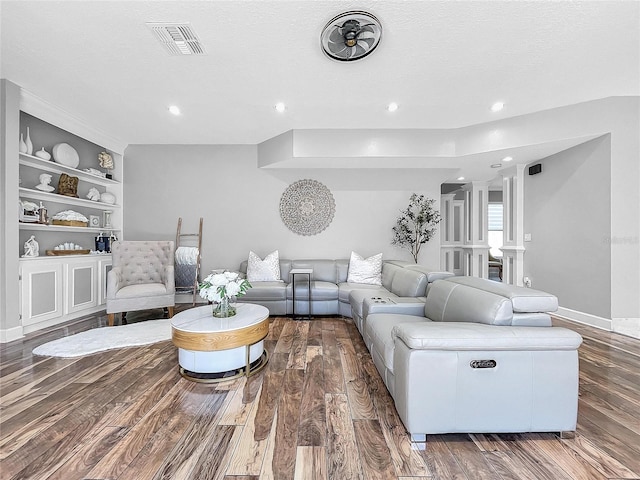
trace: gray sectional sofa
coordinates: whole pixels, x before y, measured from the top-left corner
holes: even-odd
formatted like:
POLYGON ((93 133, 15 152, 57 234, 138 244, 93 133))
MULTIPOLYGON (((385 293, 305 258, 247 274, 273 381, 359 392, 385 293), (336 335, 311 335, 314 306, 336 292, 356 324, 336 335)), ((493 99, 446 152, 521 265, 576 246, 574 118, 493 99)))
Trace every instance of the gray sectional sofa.
POLYGON ((548 311, 557 310, 557 298, 544 292, 501 284, 484 279, 465 277, 454 277, 431 283, 424 305, 414 302, 384 303, 369 299, 365 300, 361 332, 375 364, 394 401, 402 421, 414 440, 423 441, 427 434, 454 433, 542 432, 574 432, 576 427, 578 394, 578 348, 582 341, 580 335, 568 329, 550 326, 548 311))
MULTIPOLYGON (((239 301, 265 305, 272 315, 292 314, 293 308, 293 289, 296 289, 295 313, 352 317, 394 402, 402 422, 415 441, 424 441, 427 434, 458 433, 572 432, 576 430, 578 391, 578 348, 582 341, 580 335, 566 328, 553 327, 549 313, 558 310, 558 299, 553 295, 533 289, 511 286, 481 278, 456 276, 403 261, 384 261, 382 269, 382 285, 347 283, 349 260, 292 260, 280 259, 280 270, 282 282, 253 282, 250 290, 239 301), (291 284, 289 273, 293 268, 311 268, 311 303, 307 299, 307 280, 291 284)), ((239 270, 246 274, 247 262, 242 262, 239 270)))
MULTIPOLYGON (((367 298, 375 297, 386 298, 407 298, 424 302, 428 284, 438 279, 454 276, 448 272, 432 271, 425 267, 402 261, 391 260, 382 262, 382 285, 376 285, 347 282, 349 263, 349 259, 302 259, 298 260, 280 259, 280 274, 283 281, 252 282, 252 288, 243 296, 239 298, 239 302, 260 304, 268 308, 271 315, 287 315, 293 312, 293 286, 290 273, 292 269, 312 268, 313 272, 311 276, 311 303, 307 299, 307 279, 296 277, 296 301, 295 310, 297 314, 354 316, 358 323, 361 318, 363 301, 367 298)), ((246 274, 248 261, 243 261, 239 268, 240 272, 246 274)))

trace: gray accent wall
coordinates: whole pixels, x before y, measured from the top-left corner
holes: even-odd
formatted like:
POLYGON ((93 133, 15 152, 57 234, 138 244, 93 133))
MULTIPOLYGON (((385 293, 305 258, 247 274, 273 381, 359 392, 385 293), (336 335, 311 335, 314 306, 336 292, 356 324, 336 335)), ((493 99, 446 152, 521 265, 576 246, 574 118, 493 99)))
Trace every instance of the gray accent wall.
POLYGON ((556 293, 561 307, 611 319, 611 135, 605 135, 542 160, 542 173, 525 176, 525 212, 524 231, 531 234, 531 241, 525 242, 525 275, 531 278, 533 288, 556 293))
MULTIPOLYGON (((428 170, 413 172, 401 181, 388 180, 386 189, 379 188, 385 183, 384 171, 325 169, 291 169, 276 172, 258 167, 258 147, 243 145, 218 146, 212 145, 131 145, 125 150, 124 173, 124 223, 125 239, 132 240, 174 239, 179 216, 183 218, 183 231, 196 232, 199 217, 204 217, 203 246, 203 273, 215 268, 237 269, 251 249, 262 257, 278 248, 282 258, 348 258, 352 250, 366 256, 383 253, 384 258, 411 260, 409 253, 391 245, 392 228, 400 211, 407 206, 411 192, 422 193, 439 201, 441 179, 428 170), (291 182, 306 178, 318 180, 331 189, 336 205, 334 219, 326 230, 315 236, 301 236, 290 231, 280 220, 279 204, 282 193, 291 182)), ((439 269, 440 236, 436 235, 423 249, 419 263, 439 269)))

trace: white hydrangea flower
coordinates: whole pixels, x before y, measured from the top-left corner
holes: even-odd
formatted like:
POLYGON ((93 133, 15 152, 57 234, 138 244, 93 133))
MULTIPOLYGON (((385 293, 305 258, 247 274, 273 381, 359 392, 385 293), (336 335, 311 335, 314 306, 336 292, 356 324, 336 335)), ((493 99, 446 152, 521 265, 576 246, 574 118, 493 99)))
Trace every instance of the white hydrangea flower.
POLYGON ((240 291, 240 287, 238 283, 234 282, 230 282, 226 287, 226 293, 228 297, 236 296, 240 291))
POLYGON ((224 274, 228 281, 232 282, 238 279, 239 275, 237 272, 225 272, 224 274))
POLYGON ((212 285, 217 286, 225 286, 228 282, 228 280, 224 274, 214 274, 211 280, 212 285))

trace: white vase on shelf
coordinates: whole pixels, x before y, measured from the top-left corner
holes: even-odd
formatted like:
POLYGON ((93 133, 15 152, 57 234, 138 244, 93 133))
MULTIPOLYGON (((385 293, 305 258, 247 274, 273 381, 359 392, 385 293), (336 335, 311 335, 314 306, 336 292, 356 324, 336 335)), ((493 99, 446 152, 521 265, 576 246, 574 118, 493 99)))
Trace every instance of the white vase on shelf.
POLYGON ((33 144, 31 140, 30 135, 29 127, 27 127, 27 133, 25 143, 26 143, 27 151, 26 153, 30 155, 34 154, 33 153, 33 144))
POLYGON ((24 140, 22 132, 20 135, 19 150, 20 153, 27 153, 27 146, 24 140))

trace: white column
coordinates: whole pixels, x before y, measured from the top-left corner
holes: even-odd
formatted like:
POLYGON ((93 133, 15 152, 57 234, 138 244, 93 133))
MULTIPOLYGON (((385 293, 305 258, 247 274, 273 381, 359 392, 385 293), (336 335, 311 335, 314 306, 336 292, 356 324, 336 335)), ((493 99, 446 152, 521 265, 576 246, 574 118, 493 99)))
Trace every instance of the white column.
POLYGON ((488 278, 488 254, 489 250, 488 237, 488 182, 472 182, 464 186, 465 194, 465 232, 463 252, 464 256, 464 274, 470 276, 488 278))
POLYGON ((454 227, 454 213, 453 204, 454 206, 455 193, 441 195, 441 200, 440 204, 442 220, 440 224, 441 242, 441 253, 440 268, 446 271, 453 272, 453 261, 454 249, 453 245, 454 227))
POLYGON ((524 258, 525 249, 524 244, 524 164, 519 164, 502 172, 503 178, 503 248, 503 282, 512 285, 523 286, 524 258))

